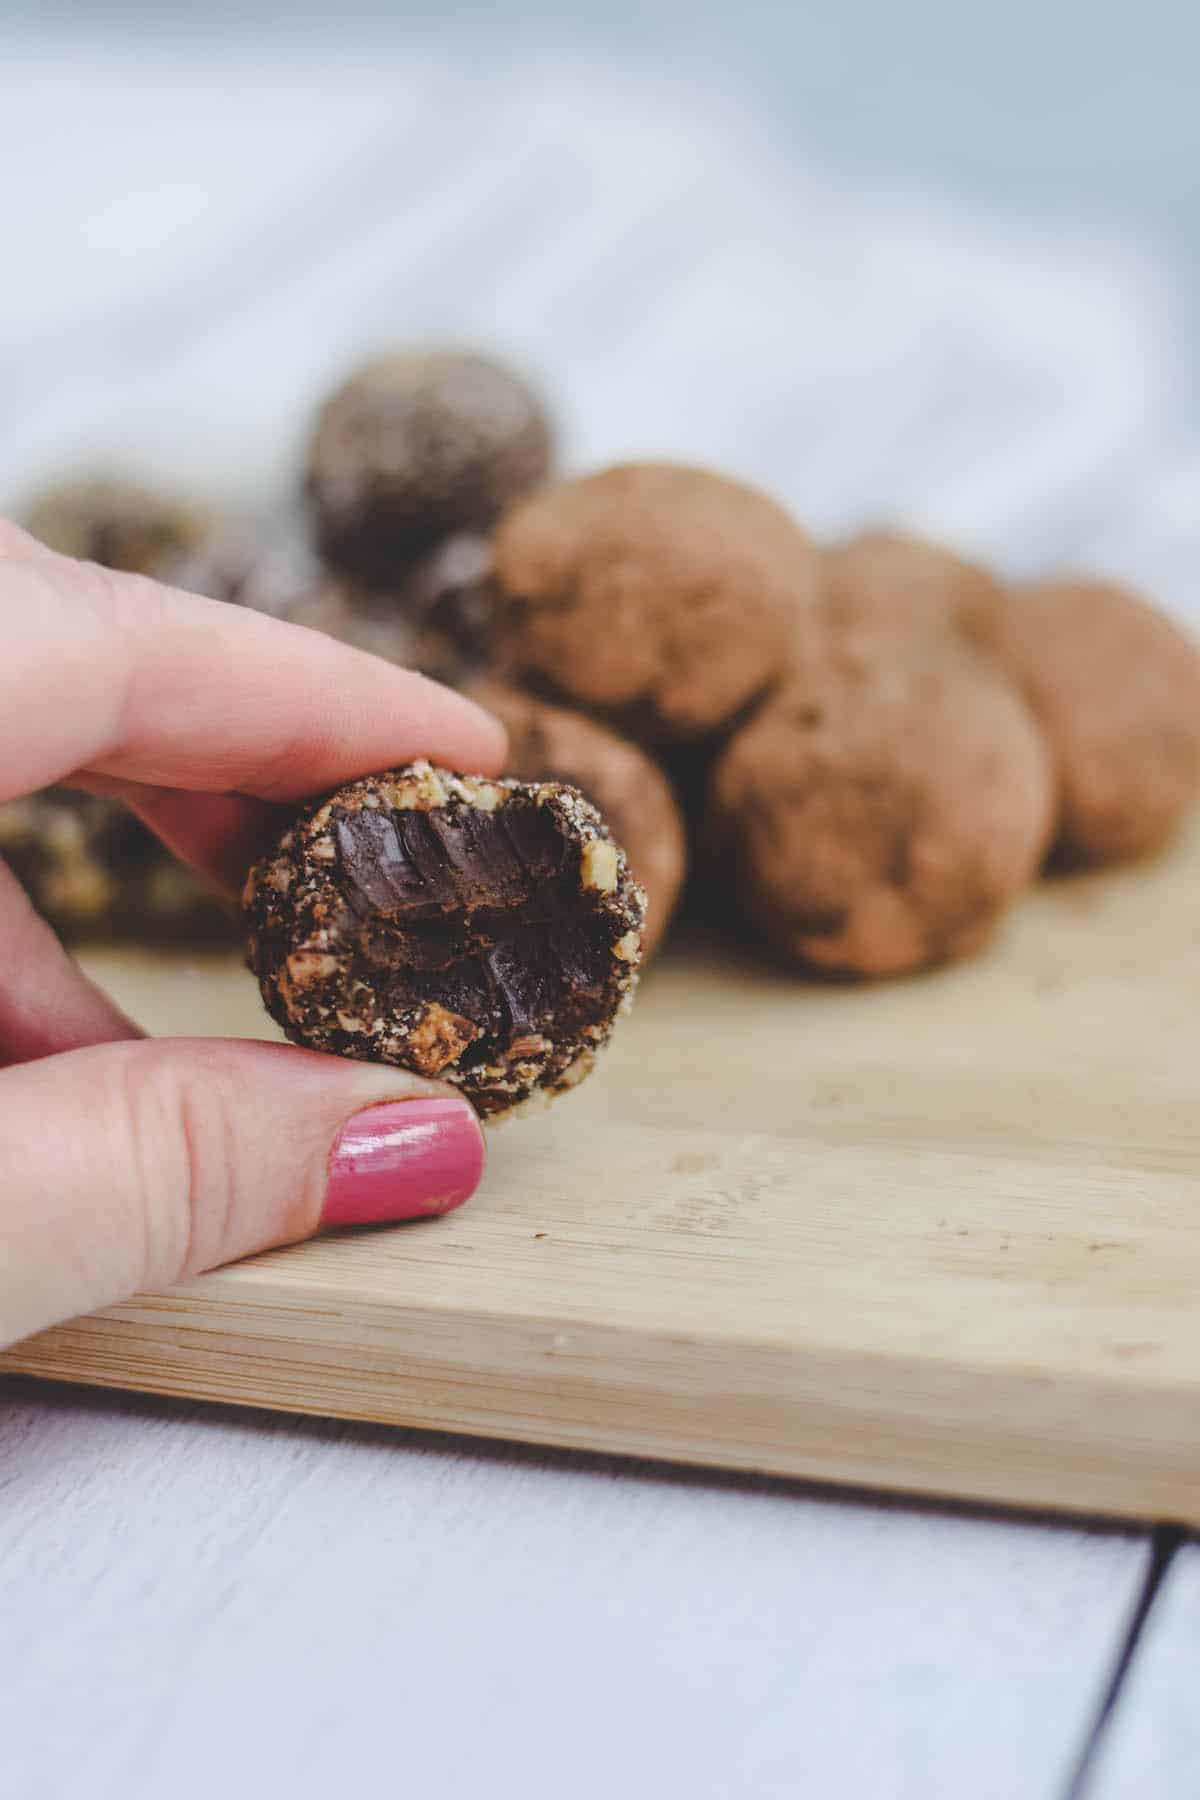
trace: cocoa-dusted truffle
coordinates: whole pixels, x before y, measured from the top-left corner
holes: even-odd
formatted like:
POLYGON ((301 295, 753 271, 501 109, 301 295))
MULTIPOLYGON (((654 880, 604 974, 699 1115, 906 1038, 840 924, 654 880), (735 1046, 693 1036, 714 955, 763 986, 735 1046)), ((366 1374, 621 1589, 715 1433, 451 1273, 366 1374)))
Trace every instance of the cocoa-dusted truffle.
POLYGON ((1014 687, 980 657, 949 645, 935 654, 881 658, 870 651, 831 645, 825 665, 780 693, 733 739, 713 769, 709 829, 736 903, 757 932, 787 958, 803 965, 855 975, 896 975, 970 953, 984 942, 998 916, 1037 871, 1054 819, 1050 761, 1039 730, 1014 687))
POLYGON ((229 909, 128 810, 116 800, 63 788, 53 788, 0 806, 0 851, 37 908, 66 942, 143 942, 163 944, 230 941, 235 935, 229 909))
POLYGON ((975 641, 986 635, 994 610, 1003 603, 1004 589, 991 573, 937 543, 915 536, 882 529, 863 532, 821 553, 821 610, 824 624, 840 634, 892 634, 910 638, 928 634, 957 635, 975 641))
POLYGON ((621 850, 594 807, 569 785, 464 777, 418 762, 395 772, 361 779, 310 805, 248 878, 244 903, 248 958, 270 1012, 294 1043, 400 1067, 456 1084, 484 1117, 500 1114, 539 1090, 557 1094, 586 1076, 635 986, 645 902, 621 850))
POLYGON ((552 697, 597 713, 647 744, 701 738, 727 727, 742 708, 769 689, 780 675, 792 610, 811 601, 816 591, 817 560, 808 538, 781 507, 756 490, 702 469, 650 463, 619 466, 590 477, 545 489, 516 507, 500 524, 492 549, 498 593, 498 647, 501 663, 552 697))
POLYGON ((134 483, 97 477, 65 482, 45 491, 28 506, 21 521, 29 532, 54 551, 113 569, 162 578, 172 563, 195 550, 213 526, 212 516, 205 510, 174 497, 134 483))
POLYGON ((669 781, 655 763, 639 748, 588 718, 494 682, 476 683, 470 694, 500 718, 509 735, 508 773, 524 781, 560 780, 578 788, 597 806, 628 853, 631 871, 647 894, 647 914, 642 934, 644 956, 649 957, 661 942, 677 902, 686 871, 687 849, 683 818, 669 781))
POLYGON ((383 355, 361 366, 327 401, 319 414, 308 455, 307 492, 320 549, 331 563, 355 577, 387 586, 396 579, 399 564, 451 533, 487 531, 505 507, 545 479, 552 459, 552 430, 541 398, 519 374, 490 359, 462 351, 383 355))
POLYGON ((1062 579, 1015 589, 994 619, 992 638, 998 657, 1023 688, 1051 746, 1059 784, 1058 850, 1064 860, 1097 862, 1136 857, 1159 849, 1172 835, 1200 793, 1200 653, 1193 641, 1150 603, 1124 587, 1096 580, 1062 579))

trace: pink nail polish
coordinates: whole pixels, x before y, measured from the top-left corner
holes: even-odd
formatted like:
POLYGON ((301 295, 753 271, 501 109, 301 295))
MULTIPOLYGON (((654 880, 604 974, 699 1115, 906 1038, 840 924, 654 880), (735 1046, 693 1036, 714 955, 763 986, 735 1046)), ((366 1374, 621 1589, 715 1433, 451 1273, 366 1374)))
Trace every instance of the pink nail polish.
POLYGON ((467 1102, 450 1096, 378 1104, 353 1115, 344 1126, 331 1153, 322 1224, 336 1226, 403 1220, 446 1212, 465 1202, 477 1189, 484 1165, 484 1144, 479 1122, 467 1102))

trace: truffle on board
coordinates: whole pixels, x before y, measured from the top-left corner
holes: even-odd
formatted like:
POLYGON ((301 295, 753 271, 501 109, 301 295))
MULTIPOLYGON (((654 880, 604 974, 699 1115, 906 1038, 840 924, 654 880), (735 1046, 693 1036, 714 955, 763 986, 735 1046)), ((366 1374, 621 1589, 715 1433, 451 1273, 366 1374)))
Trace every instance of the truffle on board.
POLYGON ((661 942, 672 917, 687 870, 687 843, 681 810, 666 776, 642 750, 595 721, 493 681, 474 684, 469 693, 501 719, 509 735, 508 773, 524 781, 560 780, 570 783, 594 803, 626 850, 634 877, 647 893, 647 913, 642 935, 644 957, 649 958, 661 942))
POLYGON ((949 645, 933 655, 881 658, 861 649, 831 646, 825 666, 778 694, 730 742, 715 766, 710 785, 708 829, 737 906, 754 930, 786 959, 806 967, 859 976, 898 975, 969 954, 982 945, 1003 910, 1036 874, 1054 822, 1050 761, 1038 727, 1014 687, 982 658, 949 645))
POLYGON ((993 620, 991 639, 998 658, 1024 692, 1049 742, 1059 785, 1058 850, 1064 861, 1101 862, 1132 858, 1158 850, 1170 839, 1200 795, 1200 649, 1170 619, 1128 588, 1095 580, 1065 578, 1014 589, 993 620))
POLYGON ((566 1091, 586 1075, 636 986, 645 902, 624 855, 593 806, 567 784, 498 781, 459 775, 418 762, 396 771, 361 779, 310 805, 248 877, 244 900, 248 960, 269 1011, 294 1043, 400 1067, 455 1084, 486 1118, 505 1112, 537 1092, 566 1091))
POLYGON ((497 666, 547 696, 596 714, 646 744, 704 738, 727 728, 743 708, 766 693, 781 675, 793 611, 815 599, 818 561, 809 539, 783 508, 757 490, 703 469, 667 464, 626 464, 536 493, 504 516, 492 545, 497 596, 497 666))
POLYGON ((191 592, 288 619, 296 607, 307 604, 313 596, 338 585, 312 549, 299 522, 272 520, 231 524, 213 534, 172 564, 167 574, 172 584, 191 592))
POLYGON ((408 558, 450 534, 488 531, 505 508, 547 478, 553 454, 553 432, 542 399, 522 376, 494 360, 472 353, 451 350, 383 355, 364 364, 324 403, 309 446, 306 490, 319 549, 332 565, 358 579, 389 587, 408 558))
POLYGON ((174 857, 134 814, 117 800, 59 787, 0 805, 0 851, 38 910, 65 941, 176 944, 236 941, 230 909, 184 864, 174 857))
POLYGON ((471 534, 454 535, 411 559, 400 571, 393 589, 374 589, 335 574, 317 556, 295 523, 225 531, 170 568, 169 578, 180 587, 313 629, 454 686, 461 686, 485 667, 490 630, 489 547, 487 539, 471 534))
POLYGON ((20 520, 27 530, 52 550, 79 559, 91 561, 112 569, 163 578, 172 563, 195 550, 213 528, 212 516, 204 509, 136 483, 102 477, 89 477, 61 483, 45 490, 30 503, 20 520))
POLYGON ((821 551, 821 612, 826 626, 840 634, 894 634, 909 638, 930 633, 962 637, 975 642, 986 635, 994 610, 1004 602, 1004 588, 989 571, 931 540, 893 530, 869 530, 821 551))

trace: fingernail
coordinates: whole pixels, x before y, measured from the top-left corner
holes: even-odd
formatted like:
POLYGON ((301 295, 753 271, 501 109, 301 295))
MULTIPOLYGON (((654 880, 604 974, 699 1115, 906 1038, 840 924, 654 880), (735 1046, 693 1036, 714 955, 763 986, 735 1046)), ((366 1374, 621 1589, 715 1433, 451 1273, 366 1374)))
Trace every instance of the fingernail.
POLYGON ((468 1102, 455 1097, 435 1097, 377 1104, 354 1115, 342 1129, 331 1154, 322 1224, 336 1226, 403 1220, 446 1212, 465 1202, 477 1189, 484 1165, 483 1133, 468 1102))

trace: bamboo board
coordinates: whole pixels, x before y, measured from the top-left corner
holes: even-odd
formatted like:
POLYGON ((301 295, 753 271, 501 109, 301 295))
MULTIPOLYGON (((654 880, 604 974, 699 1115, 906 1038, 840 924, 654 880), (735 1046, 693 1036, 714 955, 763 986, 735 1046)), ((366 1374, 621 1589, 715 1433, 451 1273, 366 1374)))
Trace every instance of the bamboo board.
MULTIPOLYGON (((273 1254, 45 1333, 0 1357, 0 1367, 78 1381, 1007 1503, 1200 1521, 1200 907, 1200 838, 1151 868, 1046 885, 1022 907, 993 951, 975 963, 907 983, 848 989, 778 978, 745 956, 694 943, 666 953, 595 1078, 552 1109, 494 1132, 485 1187, 470 1206, 438 1222, 336 1236, 273 1254)), ((228 959, 204 962, 106 953, 87 963, 150 1028, 270 1035, 252 981, 228 959)))

